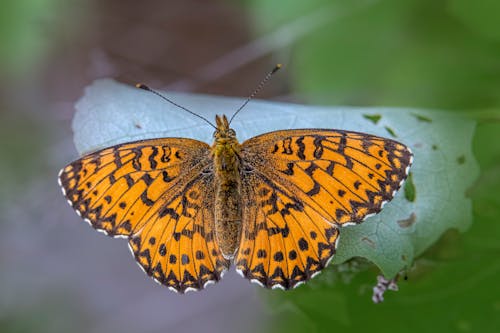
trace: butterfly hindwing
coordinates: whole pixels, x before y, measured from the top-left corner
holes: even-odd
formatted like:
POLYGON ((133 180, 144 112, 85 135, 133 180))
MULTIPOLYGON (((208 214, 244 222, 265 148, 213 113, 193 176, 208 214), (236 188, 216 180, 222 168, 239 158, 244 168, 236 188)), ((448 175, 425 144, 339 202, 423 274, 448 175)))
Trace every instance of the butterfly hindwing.
POLYGON ((136 259, 145 272, 157 281, 173 290, 181 292, 203 289, 207 284, 219 281, 224 271, 228 269, 230 262, 223 257, 218 245, 215 240, 214 217, 214 193, 213 174, 208 173, 200 175, 190 182, 175 196, 161 206, 142 229, 131 237, 129 244, 136 259))
POLYGON ((99 231, 103 231, 110 236, 130 238, 129 244, 140 266, 158 281, 178 291, 203 288, 208 281, 217 281, 229 264, 222 256, 213 236, 214 223, 213 208, 214 197, 213 173, 211 169, 210 147, 205 143, 190 139, 166 138, 139 141, 110 147, 87 155, 63 168, 59 178, 64 193, 69 203, 81 217, 99 231))
POLYGON ((297 196, 286 188, 275 183, 258 171, 254 170, 243 174, 242 180, 242 201, 243 211, 242 230, 239 248, 235 261, 236 268, 241 275, 265 287, 288 289, 296 286, 311 278, 327 265, 335 252, 339 231, 338 227, 328 222, 316 211, 310 206, 305 205, 297 196))
POLYGON ((379 212, 385 202, 390 201, 407 176, 412 159, 412 154, 408 147, 396 141, 362 133, 337 130, 304 129, 271 132, 249 139, 242 144, 242 157, 251 167, 266 175, 271 181, 292 191, 304 206, 309 206, 330 222, 342 225, 361 222, 368 216, 379 212))

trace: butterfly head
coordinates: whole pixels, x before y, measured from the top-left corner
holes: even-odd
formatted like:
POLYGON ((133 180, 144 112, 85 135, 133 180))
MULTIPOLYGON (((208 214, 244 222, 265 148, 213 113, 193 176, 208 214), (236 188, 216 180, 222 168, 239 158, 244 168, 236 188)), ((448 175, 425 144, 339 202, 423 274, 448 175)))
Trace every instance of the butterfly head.
POLYGON ((223 143, 236 140, 236 133, 233 129, 229 127, 229 122, 226 116, 224 115, 221 116, 217 115, 216 118, 216 129, 213 136, 214 136, 216 142, 223 143))
POLYGON ((239 154, 240 146, 236 137, 236 133, 233 129, 229 127, 229 121, 225 115, 220 116, 216 115, 216 129, 213 135, 214 137, 214 143, 212 147, 216 165, 220 165, 222 169, 227 169, 228 165, 232 165, 236 167, 236 165, 234 165, 236 156, 239 154))

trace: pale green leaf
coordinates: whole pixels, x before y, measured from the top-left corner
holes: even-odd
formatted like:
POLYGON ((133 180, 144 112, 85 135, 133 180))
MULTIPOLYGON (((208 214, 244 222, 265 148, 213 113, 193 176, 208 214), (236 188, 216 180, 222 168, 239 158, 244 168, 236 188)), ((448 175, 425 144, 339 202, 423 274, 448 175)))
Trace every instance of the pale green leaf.
MULTIPOLYGON (((466 191, 478 174, 477 164, 471 152, 471 144, 475 125, 473 121, 444 112, 399 108, 369 108, 308 106, 253 100, 238 116, 232 124, 240 141, 259 134, 278 129, 307 128, 332 128, 359 131, 396 139, 409 146, 414 151, 414 163, 411 169, 412 179, 405 189, 401 189, 393 200, 377 215, 368 219, 360 225, 342 228, 338 251, 333 263, 338 264, 355 257, 364 257, 376 264, 387 277, 392 277, 402 270, 410 267, 414 259, 436 241, 447 229, 454 228, 464 232, 471 224, 471 202, 466 196, 466 191)), ((77 110, 73 123, 75 145, 81 154, 116 144, 152 137, 190 137, 211 143, 213 128, 201 120, 181 110, 150 93, 106 79, 97 81, 86 89, 85 95, 76 105, 77 110)), ((170 98, 212 121, 216 113, 231 115, 242 103, 241 99, 178 93, 164 93, 170 98)))

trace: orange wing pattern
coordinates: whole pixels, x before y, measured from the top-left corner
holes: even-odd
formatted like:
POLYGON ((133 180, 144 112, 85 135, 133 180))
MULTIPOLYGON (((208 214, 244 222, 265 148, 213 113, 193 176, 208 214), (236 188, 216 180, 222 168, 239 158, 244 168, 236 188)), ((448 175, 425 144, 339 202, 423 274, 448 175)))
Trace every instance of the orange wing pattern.
POLYGON ((242 186, 243 225, 239 249, 235 261, 237 271, 243 276, 265 287, 288 289, 294 287, 311 278, 327 265, 335 252, 340 229, 327 221, 316 211, 310 206, 305 205, 303 201, 292 191, 272 181, 255 170, 243 176, 242 186))
POLYGON ((203 289, 207 284, 214 283, 220 280, 225 270, 229 269, 230 261, 224 259, 218 245, 215 240, 214 217, 214 187, 213 174, 206 172, 187 184, 181 192, 170 200, 164 203, 159 210, 152 214, 149 222, 138 232, 132 236, 129 242, 130 247, 141 267, 158 282, 175 291, 186 292, 186 291, 203 289))
POLYGON ((145 271, 159 282, 179 291, 202 288, 209 281, 217 281, 229 264, 222 256, 214 240, 213 193, 213 174, 211 170, 210 147, 205 143, 190 139, 167 138, 140 141, 115 146, 87 155, 65 167, 60 174, 59 180, 65 195, 69 203, 83 219, 97 229, 111 236, 130 238, 130 246, 138 262, 145 271))
MULTIPOLYGON (((395 141, 361 133, 335 130, 304 129, 271 132, 248 140, 241 145, 241 202, 242 214, 240 243, 234 261, 240 274, 266 287, 289 289, 311 278, 326 266, 335 253, 341 227, 353 223, 359 223, 368 216, 380 211, 384 203, 392 199, 406 177, 412 160, 411 150, 395 141)), ((178 292, 201 289, 210 283, 217 282, 231 262, 223 257, 215 236, 215 177, 210 145, 191 139, 167 138, 139 141, 115 146, 85 156, 62 169, 59 180, 68 202, 84 220, 98 230, 111 236, 128 238, 130 248, 141 268, 158 282, 178 292)))
POLYGON ((247 278, 258 281, 265 286, 289 288, 311 277, 325 265, 330 257, 334 254, 339 233, 338 227, 363 221, 366 217, 380 211, 384 204, 392 198, 406 177, 412 160, 411 151, 405 146, 395 141, 361 133, 335 130, 304 129, 271 132, 250 139, 243 143, 241 153, 243 164, 243 230, 236 262, 238 270, 247 278), (293 250, 302 261, 290 261, 284 265, 285 254, 293 250), (247 188, 254 188, 253 192, 247 188))
POLYGON ((408 147, 396 141, 362 133, 334 130, 305 129, 272 132, 252 138, 243 143, 242 153, 243 159, 255 169, 268 176, 270 180, 289 189, 307 206, 310 206, 326 219, 339 225, 346 225, 346 223, 358 223, 371 214, 378 213, 385 202, 390 201, 407 176, 412 160, 412 154, 408 147))

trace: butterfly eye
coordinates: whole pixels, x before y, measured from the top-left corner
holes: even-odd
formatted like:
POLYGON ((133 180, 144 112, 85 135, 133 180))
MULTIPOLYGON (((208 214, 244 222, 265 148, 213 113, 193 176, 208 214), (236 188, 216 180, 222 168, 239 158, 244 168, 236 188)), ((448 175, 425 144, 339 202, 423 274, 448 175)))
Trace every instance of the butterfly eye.
POLYGON ((236 136, 236 134, 235 130, 231 129, 229 129, 228 132, 230 136, 236 136))
POLYGON ((208 167, 206 168, 201 171, 201 174, 204 176, 209 176, 213 174, 213 169, 210 167, 208 167))
POLYGON ((214 139, 217 135, 217 131, 214 131, 213 134, 214 139))
POLYGON ((246 163, 244 163, 242 167, 243 174, 244 173, 252 173, 254 172, 254 168, 250 165, 246 163))

